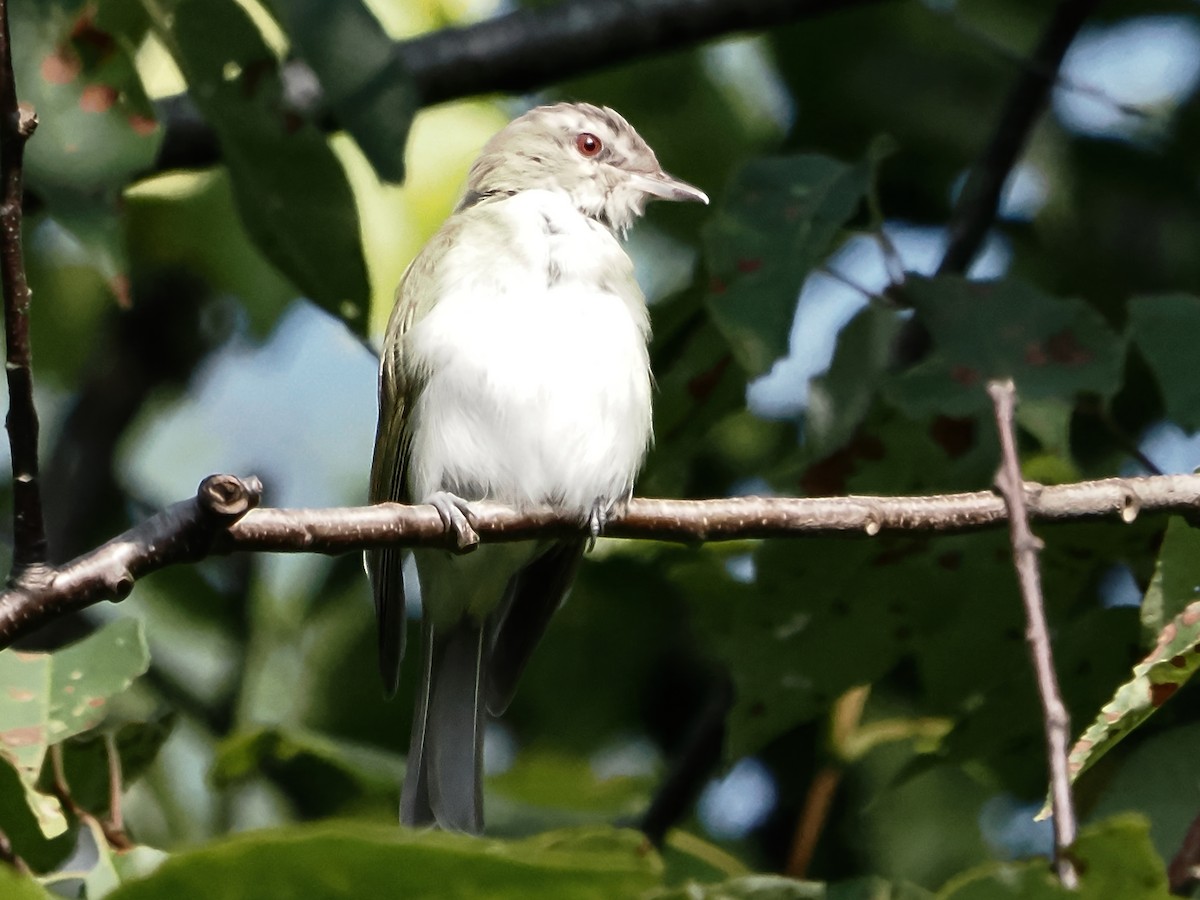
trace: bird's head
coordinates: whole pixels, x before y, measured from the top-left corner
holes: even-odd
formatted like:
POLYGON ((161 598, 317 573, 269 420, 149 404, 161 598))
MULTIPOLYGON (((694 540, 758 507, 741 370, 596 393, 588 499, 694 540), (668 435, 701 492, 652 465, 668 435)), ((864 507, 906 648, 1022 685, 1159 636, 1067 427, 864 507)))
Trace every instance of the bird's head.
POLYGON ((566 193, 579 211, 623 234, 643 211, 649 199, 709 202, 704 192, 664 172, 651 149, 626 120, 611 109, 580 103, 562 103, 533 109, 511 122, 490 140, 470 170, 466 194, 460 208, 489 196, 514 194, 524 190, 541 189, 566 193))

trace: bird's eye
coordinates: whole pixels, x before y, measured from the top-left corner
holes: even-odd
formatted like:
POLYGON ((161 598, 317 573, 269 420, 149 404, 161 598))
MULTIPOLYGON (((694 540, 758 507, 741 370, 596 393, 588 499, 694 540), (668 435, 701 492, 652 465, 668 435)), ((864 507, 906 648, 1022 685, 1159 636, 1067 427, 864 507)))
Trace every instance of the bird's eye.
POLYGON ((576 147, 581 154, 586 157, 594 157, 599 154, 603 147, 601 140, 595 135, 591 133, 585 132, 579 134, 576 139, 576 147))

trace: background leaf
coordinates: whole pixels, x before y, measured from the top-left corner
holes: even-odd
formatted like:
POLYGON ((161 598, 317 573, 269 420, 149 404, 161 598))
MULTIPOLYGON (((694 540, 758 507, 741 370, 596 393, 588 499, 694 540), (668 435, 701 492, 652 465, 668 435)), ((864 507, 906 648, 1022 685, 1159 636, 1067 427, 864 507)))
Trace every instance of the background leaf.
POLYGON ((330 4, 317 0, 278 0, 277 5, 298 53, 313 68, 325 93, 325 100, 340 124, 349 131, 381 179, 395 184, 404 180, 404 155, 411 121, 417 109, 417 98, 408 73, 391 40, 367 5, 357 0, 351 0, 330 4))
POLYGON ((751 374, 761 374, 788 349, 787 339, 800 287, 806 277, 830 249, 836 234, 857 210, 870 186, 872 163, 865 162, 852 166, 824 156, 805 155, 756 161, 742 168, 728 187, 725 200, 705 231, 706 265, 710 278, 707 302, 715 322, 727 340, 737 361, 751 374))
POLYGON ((1165 401, 1168 415, 1183 427, 1193 430, 1200 428, 1200 388, 1196 387, 1194 349, 1200 333, 1200 298, 1190 294, 1168 294, 1133 298, 1129 305, 1129 334, 1156 376, 1165 401))
POLYGON ((488 896, 498 898, 606 898, 635 895, 655 884, 659 864, 636 833, 607 830, 548 833, 521 843, 503 844, 448 834, 401 832, 393 826, 375 828, 347 823, 335 828, 327 825, 245 835, 212 846, 173 857, 145 880, 128 883, 109 895, 114 900, 163 897, 271 900, 302 895, 314 899, 344 897, 347 888, 362 896, 455 897, 488 896))
POLYGON ((1047 295, 1031 284, 1014 279, 980 284, 953 276, 933 279, 911 279, 904 292, 929 332, 936 349, 931 358, 910 370, 891 387, 890 397, 909 414, 963 415, 989 406, 983 387, 992 378, 1013 378, 1022 398, 1072 397, 1085 390, 1108 398, 1119 388, 1122 369, 1122 344, 1100 315, 1080 300, 1064 300, 1047 295))
POLYGON ((264 254, 308 297, 361 333, 365 328, 369 290, 355 203, 345 173, 324 136, 285 105, 276 58, 245 10, 233 0, 145 0, 156 30, 190 85, 193 98, 217 133, 229 170, 239 213, 247 229, 264 254))

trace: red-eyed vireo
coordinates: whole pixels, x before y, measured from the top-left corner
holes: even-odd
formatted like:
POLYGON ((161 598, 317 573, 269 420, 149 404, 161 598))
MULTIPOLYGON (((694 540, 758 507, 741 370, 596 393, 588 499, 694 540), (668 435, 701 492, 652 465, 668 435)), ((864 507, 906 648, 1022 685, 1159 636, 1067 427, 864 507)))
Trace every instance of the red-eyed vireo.
MULTIPOLYGON (((532 109, 492 137, 472 166, 463 200, 402 276, 388 325, 380 367, 379 418, 371 476, 370 500, 433 504, 448 530, 464 529, 471 501, 492 500, 519 508, 548 503, 577 516, 596 535, 614 506, 628 498, 652 437, 648 312, 621 239, 650 199, 709 201, 703 192, 666 174, 637 132, 612 109, 564 103, 532 109)), ((586 542, 581 539, 489 544, 466 556, 432 549, 414 551, 423 608, 421 675, 401 803, 402 822, 475 833, 482 830, 482 746, 485 712, 497 716, 507 707, 529 655, 570 587, 586 542)), ((367 555, 378 620, 381 671, 388 694, 395 693, 405 641, 403 550, 385 549, 367 555)))

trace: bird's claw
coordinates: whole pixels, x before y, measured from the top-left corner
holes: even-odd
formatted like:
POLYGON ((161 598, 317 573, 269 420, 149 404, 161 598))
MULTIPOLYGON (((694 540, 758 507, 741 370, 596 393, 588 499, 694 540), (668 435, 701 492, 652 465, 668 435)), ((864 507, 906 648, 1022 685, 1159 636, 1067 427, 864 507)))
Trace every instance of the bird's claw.
POLYGON ((480 539, 473 526, 476 522, 476 515, 467 501, 448 491, 438 491, 425 500, 425 503, 434 507, 438 514, 446 533, 455 535, 456 547, 461 552, 473 550, 478 546, 480 539))
POLYGON ((587 524, 589 536, 587 551, 591 552, 594 548, 597 538, 603 533, 611 514, 610 507, 604 502, 598 499, 593 505, 587 518, 587 524))

